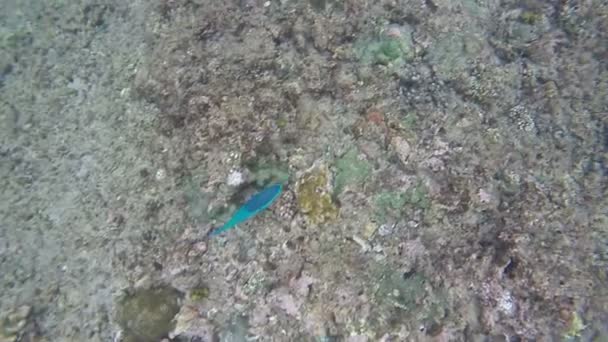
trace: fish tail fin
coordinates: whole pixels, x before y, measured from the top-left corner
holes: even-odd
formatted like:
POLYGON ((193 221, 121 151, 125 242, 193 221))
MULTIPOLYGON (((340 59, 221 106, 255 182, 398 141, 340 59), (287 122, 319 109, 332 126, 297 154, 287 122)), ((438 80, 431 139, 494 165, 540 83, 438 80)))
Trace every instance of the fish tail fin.
POLYGON ((206 238, 208 238, 219 234, 217 231, 222 227, 220 226, 211 226, 211 228, 207 230, 204 236, 206 238))
POLYGON ((214 227, 207 232, 206 237, 210 238, 211 237, 218 235, 221 233, 220 228, 222 227, 214 227))
POLYGON ((212 229, 207 233, 207 237, 213 237, 219 235, 224 232, 231 228, 232 226, 223 225, 223 226, 216 227, 212 229))

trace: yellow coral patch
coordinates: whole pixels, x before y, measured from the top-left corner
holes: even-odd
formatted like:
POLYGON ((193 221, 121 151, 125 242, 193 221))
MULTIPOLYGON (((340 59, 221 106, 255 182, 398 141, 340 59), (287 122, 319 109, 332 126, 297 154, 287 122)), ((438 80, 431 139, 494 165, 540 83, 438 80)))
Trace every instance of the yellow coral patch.
POLYGON ((329 221, 338 217, 338 209, 333 202, 330 193, 328 178, 328 171, 323 168, 313 171, 303 176, 297 185, 296 191, 297 193, 297 201, 299 209, 308 219, 312 224, 317 224, 329 221))

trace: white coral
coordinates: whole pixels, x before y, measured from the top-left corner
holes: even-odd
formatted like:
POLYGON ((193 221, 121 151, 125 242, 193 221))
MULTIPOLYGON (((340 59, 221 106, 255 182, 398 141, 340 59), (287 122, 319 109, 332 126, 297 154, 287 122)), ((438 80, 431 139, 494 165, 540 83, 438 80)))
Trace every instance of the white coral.
POLYGON ((228 176, 227 181, 228 186, 236 187, 244 183, 244 178, 243 173, 237 170, 232 170, 228 176))

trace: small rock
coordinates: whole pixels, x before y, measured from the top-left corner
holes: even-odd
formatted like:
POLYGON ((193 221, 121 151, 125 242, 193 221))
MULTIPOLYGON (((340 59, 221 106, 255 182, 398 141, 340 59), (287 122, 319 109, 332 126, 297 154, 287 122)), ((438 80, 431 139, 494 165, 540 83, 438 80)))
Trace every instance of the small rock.
POLYGON ((500 203, 500 199, 495 190, 490 188, 485 189, 483 188, 479 188, 477 196, 477 200, 481 207, 494 209, 497 208, 500 203))
POLYGON ((296 294, 302 297, 307 297, 310 291, 311 287, 316 281, 315 279, 307 275, 303 274, 299 278, 290 280, 290 286, 294 291, 296 294))
POLYGON ((24 305, 7 314, 5 317, 0 317, 0 342, 8 342, 17 341, 17 337, 21 334, 27 324, 27 319, 31 312, 31 306, 24 305))
POLYGON ((9 316, 9 320, 22 320, 27 318, 31 312, 31 307, 27 305, 22 305, 24 306, 19 307, 15 312, 10 315, 9 316))
POLYGON ((251 321, 250 322, 252 326, 264 326, 267 324, 272 312, 270 308, 266 303, 261 303, 263 304, 258 304, 255 308, 252 313, 251 321))
POLYGON ((289 315, 294 317, 298 317, 300 309, 303 304, 301 300, 297 300, 293 295, 292 296, 286 288, 280 288, 273 291, 270 296, 272 304, 278 308, 283 310, 289 315))
POLYGON ((379 227, 378 232, 378 234, 383 237, 390 235, 393 231, 395 226, 395 224, 383 224, 379 227))
POLYGON ((327 31, 320 25, 318 24, 313 24, 313 40, 315 48, 322 50, 327 48, 329 39, 327 31))
POLYGON ((158 169, 155 175, 155 179, 158 181, 161 181, 165 179, 166 177, 166 170, 161 168, 159 169, 158 169))
POLYGON ((391 144, 395 150, 401 162, 405 164, 409 158, 412 151, 410 146, 408 142, 404 139, 398 136, 396 136, 391 139, 391 144))
POLYGON ((80 160, 79 167, 75 174, 76 177, 80 179, 85 179, 91 172, 95 167, 95 162, 94 158, 90 155, 84 155, 80 160))
POLYGON ((198 241, 200 242, 197 242, 192 245, 192 249, 190 251, 189 256, 192 256, 193 253, 195 257, 203 254, 207 251, 207 246, 206 242, 202 241, 198 241))
POLYGON ((385 31, 385 34, 390 37, 396 37, 398 38, 402 36, 402 29, 399 25, 393 24, 392 24, 388 26, 385 31))
POLYGON ((375 224, 371 222, 368 222, 365 226, 363 231, 364 237, 365 239, 370 240, 378 229, 378 226, 375 224))
POLYGON ((341 68, 335 73, 334 78, 334 80, 337 86, 343 89, 348 90, 353 89, 357 80, 356 76, 351 72, 345 68, 341 68))
POLYGON ((371 245, 364 239, 356 235, 353 235, 352 240, 361 246, 363 252, 367 252, 371 250, 371 245))
POLYGON ((385 125, 385 117, 380 111, 373 109, 367 114, 366 118, 369 123, 372 123, 376 125, 381 126, 385 125))
POLYGON ((152 278, 148 275, 144 275, 135 282, 134 287, 134 288, 139 289, 143 289, 148 288, 151 286, 152 282, 152 278))
POLYGON ((515 301, 510 292, 506 291, 502 293, 502 294, 498 299, 498 306, 501 311, 506 315, 508 316, 512 316, 515 314, 516 310, 516 306, 515 301))
POLYGON ((383 247, 380 245, 374 245, 372 249, 373 249, 374 252, 378 254, 382 254, 384 251, 383 247))
POLYGON ((175 318, 176 323, 173 331, 169 333, 169 337, 173 339, 178 336, 180 336, 192 339, 193 338, 199 339, 203 341, 214 341, 213 327, 205 318, 201 316, 197 310, 190 306, 182 306, 175 318))
POLYGON ((441 171, 445 169, 445 165, 443 161, 439 158, 434 156, 421 162, 421 166, 435 172, 441 171))

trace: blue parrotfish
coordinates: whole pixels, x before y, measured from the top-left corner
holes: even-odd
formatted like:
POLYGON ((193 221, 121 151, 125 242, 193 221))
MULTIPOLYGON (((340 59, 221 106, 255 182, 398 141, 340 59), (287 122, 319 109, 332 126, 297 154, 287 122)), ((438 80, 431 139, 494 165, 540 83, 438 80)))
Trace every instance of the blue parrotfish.
POLYGON ((208 234, 210 237, 218 235, 253 217, 268 207, 278 198, 282 191, 282 184, 274 184, 255 194, 248 199, 234 214, 224 225, 211 230, 208 234))

